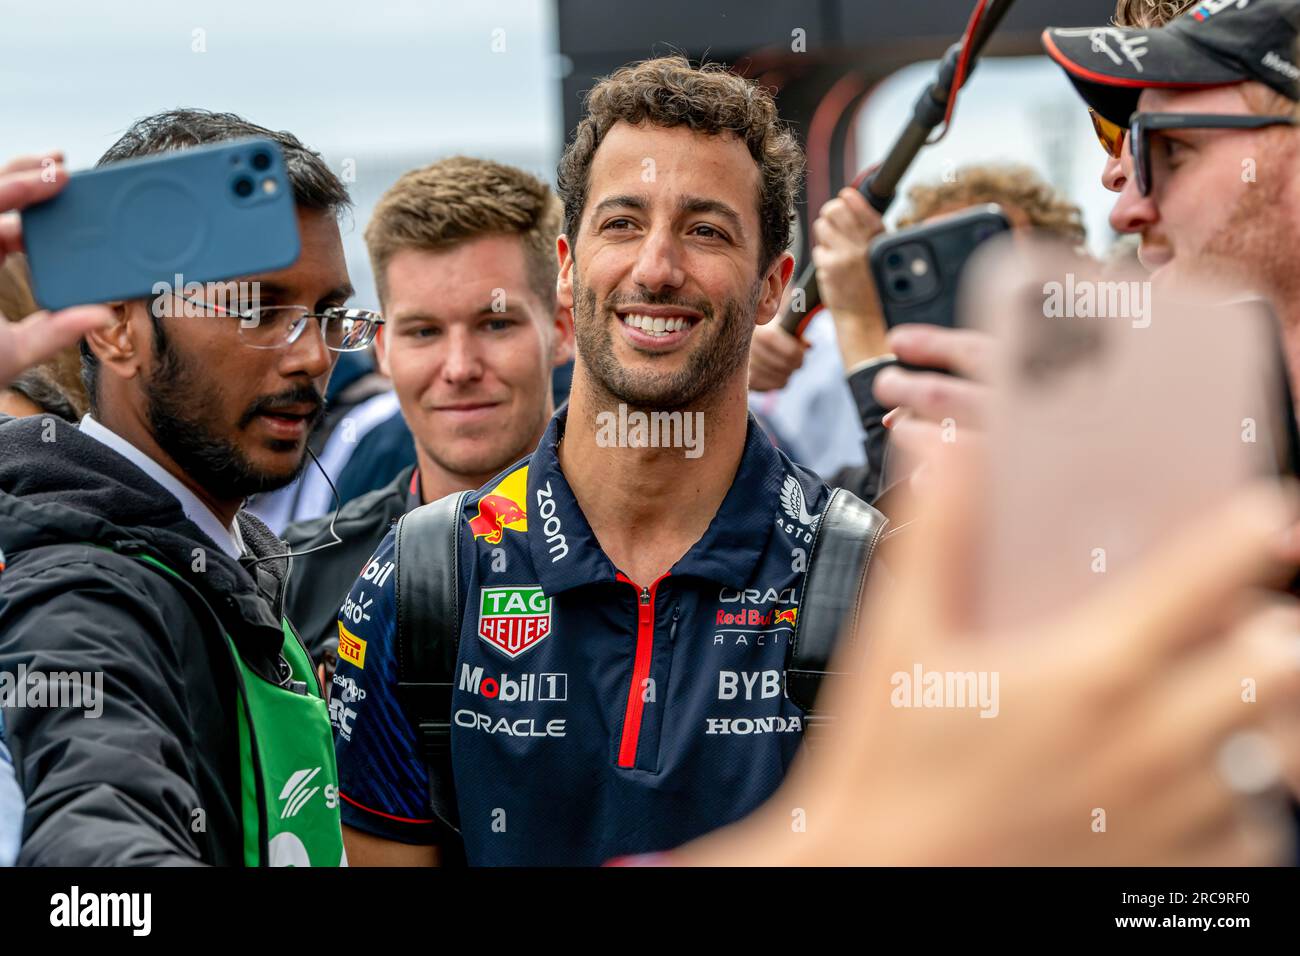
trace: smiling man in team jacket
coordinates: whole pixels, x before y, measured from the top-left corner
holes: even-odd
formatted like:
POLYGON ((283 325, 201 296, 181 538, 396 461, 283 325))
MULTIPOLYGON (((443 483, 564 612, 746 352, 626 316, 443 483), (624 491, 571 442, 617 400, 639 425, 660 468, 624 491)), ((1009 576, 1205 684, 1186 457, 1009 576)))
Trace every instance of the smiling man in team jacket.
MULTIPOLYGON (((641 62, 597 83, 559 169, 566 232, 558 240, 560 304, 573 312, 578 353, 570 402, 556 414, 536 451, 461 501, 457 541, 461 616, 450 701, 450 764, 429 771, 414 724, 398 696, 397 620, 410 626, 411 608, 398 609, 401 570, 381 585, 359 579, 340 617, 340 677, 355 684, 356 712, 349 737, 338 740, 345 833, 351 863, 433 863, 455 843, 473 864, 596 864, 622 854, 665 849, 744 816, 777 788, 799 745, 805 715, 783 691, 781 674, 803 591, 810 548, 829 493, 821 481, 777 452, 747 414, 747 352, 754 327, 774 318, 794 266, 787 243, 803 156, 765 90, 720 68, 695 68, 675 57, 641 62), (455 792, 454 803, 431 809, 430 784, 439 793, 455 792), (609 428, 637 412, 644 428, 609 428)), ((399 555, 391 532, 373 559, 381 569, 399 555)))

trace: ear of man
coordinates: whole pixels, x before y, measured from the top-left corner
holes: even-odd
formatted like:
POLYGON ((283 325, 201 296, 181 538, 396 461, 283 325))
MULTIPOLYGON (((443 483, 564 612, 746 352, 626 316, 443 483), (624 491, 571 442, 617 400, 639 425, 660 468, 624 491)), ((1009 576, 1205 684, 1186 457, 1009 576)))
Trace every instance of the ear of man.
POLYGON ((129 379, 138 375, 152 354, 153 328, 142 302, 107 302, 115 320, 106 327, 93 330, 85 335, 87 344, 98 360, 101 369, 111 369, 118 378, 129 379))
POLYGON ((572 314, 569 309, 557 302, 554 312, 554 321, 550 330, 551 350, 551 361, 552 367, 560 367, 573 359, 575 346, 572 314))
POLYGON ((559 264, 556 283, 557 297, 557 308, 568 312, 572 324, 572 310, 574 305, 572 272, 573 268, 572 248, 567 234, 560 234, 556 240, 556 251, 559 264))
POLYGON ((391 379, 391 371, 388 363, 387 334, 387 325, 381 325, 374 340, 374 353, 376 366, 381 374, 391 379))
POLYGON ((755 317, 757 325, 766 325, 778 314, 786 289, 792 279, 794 268, 794 256, 786 250, 780 254, 775 261, 767 270, 763 280, 762 294, 757 305, 755 317))

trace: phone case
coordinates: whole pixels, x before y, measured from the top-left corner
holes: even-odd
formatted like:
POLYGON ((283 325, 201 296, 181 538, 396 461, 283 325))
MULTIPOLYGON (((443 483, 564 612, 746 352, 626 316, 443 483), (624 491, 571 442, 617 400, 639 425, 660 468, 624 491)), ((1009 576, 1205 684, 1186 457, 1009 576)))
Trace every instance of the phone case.
POLYGON ((57 196, 22 212, 22 228, 37 302, 47 309, 61 309, 72 305, 149 297, 159 281, 171 284, 218 281, 288 268, 299 256, 300 244, 293 196, 281 150, 269 139, 249 138, 137 159, 74 174, 57 196))
POLYGON ((931 223, 922 223, 879 238, 871 245, 869 252, 870 265, 888 327, 917 322, 951 327, 955 324, 958 290, 963 268, 975 249, 986 240, 1010 229, 1010 223, 998 206, 986 203, 931 223), (924 264, 925 272, 919 272, 917 263, 924 264))

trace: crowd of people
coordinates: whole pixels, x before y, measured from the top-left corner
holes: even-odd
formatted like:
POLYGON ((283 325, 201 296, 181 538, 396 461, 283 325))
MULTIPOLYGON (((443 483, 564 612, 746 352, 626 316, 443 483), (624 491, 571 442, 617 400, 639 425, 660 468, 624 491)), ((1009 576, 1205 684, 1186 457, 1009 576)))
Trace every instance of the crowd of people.
MULTIPOLYGON (((637 61, 594 83, 551 186, 493 159, 448 158, 404 174, 382 197, 364 230, 381 306, 358 336, 329 333, 353 293, 338 232, 348 187, 306 143, 228 113, 180 108, 136 121, 100 165, 256 135, 273 139, 284 155, 302 246, 295 264, 262 276, 256 316, 204 304, 195 319, 138 299, 41 313, 27 284, 19 216, 0 218, 0 313, 0 349, 0 674, 79 674, 103 683, 94 709, 0 701, 0 863, 71 865, 1129 864, 1290 862, 1295 857, 1289 804, 1300 791, 1300 615, 1281 581, 1300 559, 1296 500, 1284 483, 1239 490, 1087 598, 1059 607, 1028 636, 986 633, 961 602, 980 507, 979 442, 951 442, 944 432, 986 421, 997 339, 984 329, 887 324, 867 258, 885 223, 857 189, 845 188, 816 213, 811 254, 824 308, 797 338, 773 321, 790 302, 796 262, 789 250, 804 154, 767 90, 727 69, 671 56, 637 61), (961 707, 914 710, 891 703, 891 673, 928 670, 1001 676, 995 721, 961 707), (555 375, 572 366, 568 391, 556 397, 555 375)), ((1158 290, 1209 277, 1271 306, 1288 376, 1300 376, 1300 277, 1289 258, 1300 243, 1299 0, 1119 0, 1113 25, 1044 31, 1043 46, 1074 84, 1098 134, 1100 183, 1115 194, 1113 268, 1139 261, 1158 290)), ((1079 251, 1086 240, 1080 209, 1025 167, 984 165, 912 191, 901 227, 996 202, 1018 236, 1048 236, 1079 251)), ((0 210, 18 211, 56 195, 68 180, 58 153, 15 160, 0 171, 0 210)))

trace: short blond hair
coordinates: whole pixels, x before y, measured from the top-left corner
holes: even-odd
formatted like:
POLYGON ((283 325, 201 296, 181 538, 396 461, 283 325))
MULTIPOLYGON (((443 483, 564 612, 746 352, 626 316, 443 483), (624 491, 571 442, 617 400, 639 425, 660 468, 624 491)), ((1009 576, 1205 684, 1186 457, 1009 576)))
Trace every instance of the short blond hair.
POLYGON ((1112 22, 1117 26, 1123 28, 1153 29, 1162 27, 1183 14, 1197 4, 1200 0, 1118 0, 1112 22))
POLYGON ((1046 231, 1075 245, 1082 245, 1087 238, 1081 208, 1071 202, 1026 166, 1007 164, 970 166, 958 170, 952 180, 914 186, 908 194, 909 209, 899 220, 899 227, 914 225, 939 214, 987 203, 994 203, 1022 211, 1032 227, 1046 231))
POLYGON ((364 234, 381 302, 386 296, 386 268, 394 255, 405 248, 438 252, 468 240, 495 235, 518 236, 522 242, 531 286, 548 309, 555 306, 558 266, 554 243, 562 228, 562 205, 546 183, 519 168, 487 160, 459 156, 445 159, 403 175, 380 199, 364 234))

